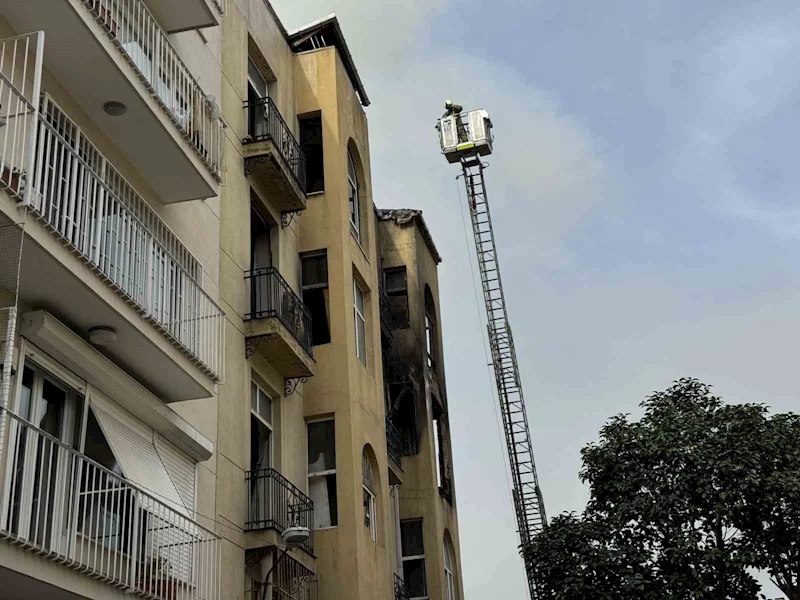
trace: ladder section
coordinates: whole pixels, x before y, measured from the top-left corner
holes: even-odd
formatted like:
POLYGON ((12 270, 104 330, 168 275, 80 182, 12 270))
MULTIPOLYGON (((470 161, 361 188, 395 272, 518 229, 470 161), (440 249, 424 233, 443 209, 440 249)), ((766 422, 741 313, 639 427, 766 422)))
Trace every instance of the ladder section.
MULTIPOLYGON (((489 341, 513 480, 513 494, 521 546, 526 546, 546 525, 546 514, 537 476, 520 375, 517 362, 512 332, 509 324, 484 178, 484 167, 479 158, 469 157, 461 161, 469 205, 480 274, 488 322, 489 341)), ((535 597, 529 570, 528 571, 532 597, 535 597)))

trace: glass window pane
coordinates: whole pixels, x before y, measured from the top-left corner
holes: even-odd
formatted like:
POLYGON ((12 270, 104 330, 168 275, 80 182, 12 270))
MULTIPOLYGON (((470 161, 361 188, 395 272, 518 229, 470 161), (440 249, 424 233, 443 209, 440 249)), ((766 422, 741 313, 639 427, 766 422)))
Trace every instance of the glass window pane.
POLYGON ((362 290, 359 287, 357 283, 354 283, 354 295, 355 305, 357 310, 362 316, 364 313, 364 298, 362 290))
POLYGON ((354 161, 352 155, 348 150, 348 175, 351 181, 355 184, 357 181, 356 171, 354 161))
POLYGON ((43 382, 42 393, 42 403, 41 416, 38 427, 54 437, 60 438, 63 415, 66 399, 66 392, 61 388, 53 383, 49 379, 45 378, 43 382))
POLYGON ((336 468, 335 455, 335 422, 331 420, 318 422, 308 424, 308 473, 315 473, 323 471, 332 470, 336 468))
POLYGON ((309 477, 309 495, 314 504, 314 528, 319 529, 338 525, 338 505, 336 485, 336 474, 332 474, 324 476, 309 477))
POLYGON ((258 392, 258 413, 267 423, 272 424, 272 400, 264 391, 259 389, 258 392))
POLYGON ((410 598, 427 597, 427 591, 424 559, 413 559, 415 560, 404 561, 403 564, 404 579, 407 585, 410 598))
POLYGON ((22 384, 19 402, 19 410, 18 414, 24 419, 29 420, 33 417, 30 412, 31 406, 31 392, 33 385, 33 381, 34 375, 33 370, 29 367, 25 365, 23 373, 22 384))
POLYGON ((366 488, 362 488, 363 496, 364 516, 365 522, 365 526, 371 529, 371 522, 372 518, 371 509, 371 496, 369 492, 366 488))
POLYGON ((357 326, 357 351, 359 358, 361 358, 362 362, 366 363, 366 353, 365 349, 366 345, 366 339, 365 322, 361 316, 357 316, 356 320, 357 326))
POLYGON ((423 522, 420 518, 416 520, 401 521, 401 544, 403 556, 417 556, 424 555, 423 530, 423 522))
POLYGON ((251 406, 252 410, 258 412, 258 389, 255 383, 251 382, 251 406))
POLYGON ((258 419, 251 415, 251 446, 250 469, 255 471, 260 470, 271 468, 271 433, 267 427, 258 419))
POLYGON ((248 78, 251 85, 260 97, 263 98, 267 96, 267 82, 261 74, 252 59, 248 59, 248 78))

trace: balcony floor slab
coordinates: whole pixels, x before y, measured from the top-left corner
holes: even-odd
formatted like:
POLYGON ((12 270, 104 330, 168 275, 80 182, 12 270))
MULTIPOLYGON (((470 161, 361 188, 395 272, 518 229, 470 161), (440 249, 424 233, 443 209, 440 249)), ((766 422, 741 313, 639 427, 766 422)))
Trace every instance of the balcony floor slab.
POLYGON ((219 186, 189 141, 185 139, 169 116, 142 82, 120 48, 110 39, 102 25, 96 22, 82 0, 50 0, 44 4, 28 0, 0 0, 0 12, 17 32, 45 31, 44 66, 79 104, 88 116, 126 156, 134 168, 143 175, 156 193, 167 203, 208 198, 217 195, 219 186), (104 104, 110 101, 122 102, 128 111, 118 118, 105 113, 104 104))
POLYGON ((310 377, 315 374, 315 362, 280 319, 276 317, 262 318, 245 321, 245 335, 247 344, 252 352, 258 351, 286 378, 310 377))

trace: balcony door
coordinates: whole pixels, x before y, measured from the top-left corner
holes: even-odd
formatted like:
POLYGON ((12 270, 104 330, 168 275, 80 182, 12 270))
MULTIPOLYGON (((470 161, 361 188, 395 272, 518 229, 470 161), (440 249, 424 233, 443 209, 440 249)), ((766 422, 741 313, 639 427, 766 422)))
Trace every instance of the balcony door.
POLYGON ((9 530, 33 541, 43 549, 50 549, 58 542, 60 547, 66 532, 61 530, 65 524, 66 490, 71 468, 68 447, 76 447, 79 441, 82 418, 83 394, 32 363, 26 363, 23 370, 20 396, 17 408, 18 415, 45 434, 39 433, 27 426, 13 427, 11 445, 16 451, 8 458, 13 462, 14 482, 10 494, 8 518, 9 530))
POLYGON ((276 495, 270 487, 273 480, 265 471, 273 467, 273 402, 269 395, 255 382, 251 382, 251 434, 250 457, 250 470, 253 474, 251 481, 250 498, 250 513, 249 518, 251 522, 265 523, 274 518, 275 512, 272 508, 272 500, 276 495))

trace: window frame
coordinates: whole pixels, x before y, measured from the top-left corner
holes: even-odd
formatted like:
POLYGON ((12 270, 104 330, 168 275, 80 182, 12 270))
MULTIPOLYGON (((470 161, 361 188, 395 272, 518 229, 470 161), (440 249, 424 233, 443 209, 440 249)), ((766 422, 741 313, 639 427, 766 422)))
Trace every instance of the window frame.
POLYGON ((348 148, 348 199, 350 211, 350 221, 351 231, 358 242, 360 242, 361 224, 361 212, 359 192, 358 176, 354 158, 351 151, 348 148))
POLYGON ((330 275, 328 268, 328 261, 327 248, 308 252, 300 254, 300 276, 301 280, 300 289, 300 293, 303 303, 311 314, 312 320, 312 342, 314 346, 323 345, 331 343, 331 328, 329 306, 329 301, 326 301, 324 290, 329 289, 330 275), (326 341, 320 341, 314 335, 315 331, 319 332, 320 325, 318 319, 314 318, 316 311, 312 309, 311 302, 306 302, 306 292, 312 293, 318 290, 322 290, 322 301, 324 305, 325 313, 325 325, 327 332, 326 341), (305 261, 323 257, 325 262, 325 281, 317 283, 306 283, 304 278, 305 274, 305 261))
POLYGON ((311 496, 311 479, 326 477, 333 475, 335 478, 336 495, 337 499, 336 505, 337 509, 336 520, 336 525, 331 524, 327 526, 321 527, 316 527, 316 516, 313 524, 312 522, 312 529, 316 531, 330 529, 338 528, 338 480, 336 454, 335 431, 335 417, 325 417, 306 421, 306 441, 308 446, 309 441, 308 436, 308 429, 311 425, 330 421, 334 423, 334 468, 311 473, 308 469, 307 463, 307 477, 309 496, 311 496))
POLYGON ((356 347, 356 355, 366 367, 367 362, 366 347, 367 338, 366 317, 366 294, 361 288, 356 279, 354 277, 353 284, 354 328, 356 347), (360 347, 359 322, 363 331, 363 348, 360 347), (358 304, 359 294, 361 301, 361 309, 359 309, 358 304))
POLYGON ((251 379, 251 406, 250 408, 251 416, 266 427, 269 433, 268 447, 269 461, 270 468, 274 468, 274 439, 275 433, 274 424, 274 416, 275 400, 255 381, 251 379), (270 404, 270 419, 269 421, 259 412, 260 404, 261 394, 269 400, 270 404), (255 388, 256 394, 256 407, 252 407, 252 398, 253 388, 255 388))
POLYGON ((372 466, 368 455, 365 450, 362 454, 362 487, 364 496, 365 526, 369 529, 370 537, 373 542, 377 542, 377 520, 376 497, 374 490, 372 489, 374 485, 372 466))
MULTIPOLYGON (((427 572, 425 557, 424 530, 424 520, 420 518, 400 520, 401 556, 401 565, 403 569, 403 579, 408 587, 408 583, 405 579, 405 563, 413 561, 421 561, 422 566, 423 580, 425 588, 425 595, 421 596, 410 596, 408 600, 429 600, 430 594, 428 589, 427 572), (420 530, 422 537, 421 543, 423 552, 422 554, 409 555, 405 555, 402 545, 402 537, 403 523, 420 522, 420 530)), ((411 593, 409 589, 409 594, 411 593)))
POLYGON ((444 562, 445 584, 445 600, 457 600, 454 562, 454 554, 452 550, 452 545, 446 536, 443 541, 444 562))

